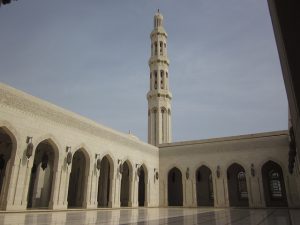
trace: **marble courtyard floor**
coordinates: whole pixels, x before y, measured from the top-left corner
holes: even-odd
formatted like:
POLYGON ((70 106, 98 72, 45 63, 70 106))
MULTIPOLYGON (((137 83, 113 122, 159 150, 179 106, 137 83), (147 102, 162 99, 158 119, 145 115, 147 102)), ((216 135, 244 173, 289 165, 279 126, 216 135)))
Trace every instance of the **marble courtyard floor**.
POLYGON ((145 224, 149 225, 164 224, 170 224, 174 225, 181 224, 187 225, 192 224, 217 225, 296 225, 300 224, 300 210, 292 209, 291 210, 285 209, 224 209, 202 208, 140 208, 138 209, 121 209, 85 210, 75 210, 54 212, 52 211, 36 211, 12 213, 12 212, 5 213, 5 212, 0 213, 0 225, 71 225, 81 225, 86 224, 90 225, 99 224, 132 224, 141 225, 145 224))

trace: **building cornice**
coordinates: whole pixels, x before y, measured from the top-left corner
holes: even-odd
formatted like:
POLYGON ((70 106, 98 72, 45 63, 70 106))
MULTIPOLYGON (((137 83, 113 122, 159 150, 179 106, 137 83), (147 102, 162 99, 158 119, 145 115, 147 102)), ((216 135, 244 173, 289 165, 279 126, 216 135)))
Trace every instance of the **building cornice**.
POLYGON ((135 139, 130 136, 130 135, 116 131, 112 129, 99 124, 91 120, 72 112, 57 106, 53 104, 33 96, 4 84, 0 82, 0 107, 4 106, 21 111, 33 117, 39 117, 47 120, 51 123, 77 129, 82 132, 85 132, 89 134, 116 142, 119 142, 120 144, 138 148, 143 146, 151 150, 158 150, 156 147, 135 139))
POLYGON ((158 147, 161 149, 166 149, 174 147, 187 146, 197 145, 208 144, 212 144, 225 142, 242 141, 246 141, 255 139, 259 139, 275 137, 282 136, 288 136, 288 130, 283 130, 279 131, 276 131, 259 133, 243 135, 225 137, 197 140, 185 141, 169 143, 161 144, 158 147))

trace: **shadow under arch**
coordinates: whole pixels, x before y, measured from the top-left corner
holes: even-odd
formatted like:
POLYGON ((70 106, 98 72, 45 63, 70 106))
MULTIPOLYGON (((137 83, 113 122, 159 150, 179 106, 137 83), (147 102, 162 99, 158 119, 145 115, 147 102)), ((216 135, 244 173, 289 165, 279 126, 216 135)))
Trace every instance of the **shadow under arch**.
POLYGON ((266 205, 268 207, 288 207, 284 177, 283 172, 281 166, 277 163, 273 161, 269 160, 269 161, 265 162, 262 167, 261 170, 263 183, 264 193, 266 205))
POLYGON ((121 181, 120 200, 120 205, 121 207, 132 206, 132 195, 131 191, 133 174, 133 168, 131 162, 127 159, 122 165, 122 176, 121 181))
POLYGON ((247 183, 246 175, 244 167, 237 163, 233 163, 228 167, 227 172, 228 193, 230 206, 241 207, 245 207, 249 206, 247 183))
POLYGON ((58 164, 59 158, 59 150, 57 144, 50 138, 46 138, 48 139, 41 140, 37 145, 34 151, 34 157, 33 164, 31 170, 30 179, 27 196, 27 208, 51 208, 51 199, 53 198, 53 194, 55 183, 55 171, 57 171, 58 164))
POLYGON ((15 160, 17 148, 17 140, 15 135, 13 131, 12 132, 13 128, 5 126, 0 126, 0 208, 4 208, 6 203, 7 198, 9 189, 9 185, 11 177, 11 171, 15 160))
POLYGON ((79 149, 75 151, 73 156, 72 159, 72 166, 69 180, 68 195, 68 208, 82 208, 86 207, 87 201, 87 189, 88 179, 90 167, 90 158, 88 152, 83 148, 79 148, 79 149))
POLYGON ((98 203, 98 207, 112 207, 112 185, 114 170, 114 163, 112 157, 108 154, 107 154, 101 159, 100 174, 98 181, 98 195, 97 199, 98 203))
POLYGON ((173 167, 168 173, 168 205, 171 206, 183 206, 183 192, 182 175, 181 171, 176 167, 173 167))
POLYGON ((196 177, 196 188, 197 202, 197 206, 213 206, 214 204, 213 182, 212 177, 212 173, 210 168, 205 165, 203 165, 197 168, 195 175, 196 177))
POLYGON ((138 172, 139 177, 138 190, 138 206, 147 206, 148 202, 148 170, 145 164, 142 164, 139 169, 139 174, 138 172))

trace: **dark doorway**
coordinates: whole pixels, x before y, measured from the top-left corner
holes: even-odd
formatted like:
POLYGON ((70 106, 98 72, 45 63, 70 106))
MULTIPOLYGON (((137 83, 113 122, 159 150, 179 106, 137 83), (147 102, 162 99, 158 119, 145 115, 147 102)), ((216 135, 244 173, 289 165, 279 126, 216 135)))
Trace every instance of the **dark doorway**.
POLYGON ((31 171, 27 201, 27 208, 48 208, 49 206, 52 189, 52 185, 53 179, 55 152, 51 144, 47 141, 42 141, 37 147, 35 153, 33 165, 31 171))
POLYGON ((141 206, 145 206, 145 174, 143 166, 142 165, 139 169, 139 177, 138 194, 138 205, 141 206))
POLYGON ((175 167, 169 171, 168 176, 168 205, 171 206, 183 206, 183 196, 182 179, 182 175, 179 169, 175 167))
POLYGON ((104 156, 102 160, 101 161, 100 175, 98 183, 98 207, 108 207, 109 205, 110 200, 111 178, 111 168, 110 161, 107 156, 104 156))
POLYGON ((12 145, 13 147, 12 141, 8 133, 2 128, 0 128, 0 201, 4 196, 5 198, 5 191, 3 190, 5 186, 6 182, 8 182, 9 171, 8 164, 10 160, 13 148, 12 145))
POLYGON ((288 206, 287 202, 285 185, 284 180, 283 173, 281 167, 276 163, 272 161, 268 161, 263 165, 262 170, 262 175, 264 191, 266 206, 269 207, 286 207, 288 206))
POLYGON ((230 206, 239 207, 245 207, 249 206, 248 195, 247 187, 246 176, 244 168, 240 165, 236 163, 233 163, 227 170, 227 176, 228 188, 229 200, 230 206))
POLYGON ((72 167, 69 180, 68 197, 68 208, 74 208, 81 207, 85 206, 83 205, 85 198, 86 189, 87 181, 87 173, 86 169, 90 167, 87 166, 87 160, 85 154, 82 149, 80 149, 75 152, 72 159, 72 167))
POLYGON ((214 204, 214 197, 213 188, 212 175, 211 171, 208 167, 204 166, 202 166, 198 168, 196 172, 196 184, 197 202, 197 206, 213 206, 214 204))
POLYGON ((124 162, 122 167, 123 167, 121 183, 121 188, 120 201, 121 207, 131 206, 130 205, 130 191, 131 183, 130 185, 131 175, 131 168, 129 165, 127 161, 125 162, 124 162))

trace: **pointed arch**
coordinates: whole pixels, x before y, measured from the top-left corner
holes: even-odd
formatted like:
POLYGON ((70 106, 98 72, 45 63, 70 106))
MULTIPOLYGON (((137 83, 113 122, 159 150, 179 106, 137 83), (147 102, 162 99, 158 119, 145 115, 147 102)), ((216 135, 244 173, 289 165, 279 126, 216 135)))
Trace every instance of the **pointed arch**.
POLYGON ((198 167, 195 174, 197 199, 197 205, 200 206, 213 206, 214 204, 213 182, 212 177, 212 172, 210 168, 205 165, 201 165, 203 166, 198 167))
POLYGON ((266 162, 265 162, 261 169, 262 176, 263 182, 264 193, 266 205, 268 207, 288 207, 287 198, 284 177, 284 175, 281 166, 277 163, 271 160, 270 160, 266 162))
MULTIPOLYGON (((17 142, 16 133, 15 133, 13 128, 7 123, 5 123, 5 126, 0 126, 0 207, 6 207, 2 204, 6 204, 6 199, 8 195, 9 187, 11 176, 11 170, 17 155, 17 142)), ((4 122, 1 122, 0 125, 4 125, 4 122)))
POLYGON ((168 173, 168 205, 171 206, 183 206, 183 191, 182 174, 180 170, 176 167, 173 167, 168 173))
POLYGON ((228 167, 227 172, 227 180, 228 188, 229 200, 230 206, 240 206, 238 207, 245 206, 249 206, 248 194, 247 185, 246 173, 244 167, 237 163, 233 163, 228 167))
POLYGON ((185 173, 183 172, 184 170, 183 166, 182 166, 177 163, 172 163, 166 168, 167 169, 163 171, 166 172, 162 175, 167 179, 168 179, 168 177, 170 170, 174 169, 172 168, 177 168, 179 170, 181 174, 185 173))
POLYGON ((72 160, 71 171, 69 180, 68 195, 68 208, 77 207, 81 207, 81 208, 85 207, 87 196, 87 189, 88 179, 90 168, 90 158, 88 153, 85 148, 80 148, 74 152, 72 160))
POLYGON ((112 185, 114 170, 114 162, 112 158, 109 154, 107 154, 102 157, 101 162, 100 175, 98 181, 98 207, 109 207, 113 204, 111 204, 112 200, 112 185))
POLYGON ((139 176, 138 193, 138 205, 141 206, 147 206, 148 200, 148 171, 146 165, 143 163, 140 168, 139 172, 139 176))
POLYGON ((132 196, 131 190, 132 186, 132 182, 133 170, 132 164, 127 158, 127 160, 123 162, 122 166, 123 168, 121 182, 120 199, 120 203, 121 207, 127 206, 131 206, 132 204, 132 200, 131 202, 132 196))
POLYGON ((34 150, 33 155, 34 156, 33 165, 31 169, 30 180, 27 195, 27 208, 49 208, 50 206, 51 198, 53 198, 53 193, 55 185, 55 180, 54 175, 57 170, 59 157, 59 151, 57 143, 51 138, 44 139, 39 139, 39 142, 34 150))

